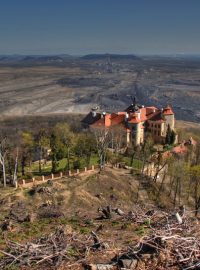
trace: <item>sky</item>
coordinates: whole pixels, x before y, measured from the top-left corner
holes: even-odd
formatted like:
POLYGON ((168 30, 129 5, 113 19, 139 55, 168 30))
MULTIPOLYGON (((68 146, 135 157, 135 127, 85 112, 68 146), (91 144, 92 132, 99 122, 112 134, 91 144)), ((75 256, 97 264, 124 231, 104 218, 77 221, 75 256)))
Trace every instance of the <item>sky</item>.
POLYGON ((92 53, 146 54, 175 54, 179 53, 192 54, 200 54, 200 0, 0 0, 0 54, 67 54, 80 55, 92 53))

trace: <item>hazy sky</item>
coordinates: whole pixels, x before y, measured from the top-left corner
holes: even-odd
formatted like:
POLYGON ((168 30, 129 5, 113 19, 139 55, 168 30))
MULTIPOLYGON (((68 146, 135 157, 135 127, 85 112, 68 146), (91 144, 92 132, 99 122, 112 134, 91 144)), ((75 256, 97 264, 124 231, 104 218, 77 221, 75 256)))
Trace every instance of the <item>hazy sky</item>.
POLYGON ((0 54, 11 54, 15 53, 26 54, 52 54, 67 53, 72 54, 103 53, 105 52, 116 53, 158 54, 163 53, 200 53, 200 0, 0 0, 0 54))

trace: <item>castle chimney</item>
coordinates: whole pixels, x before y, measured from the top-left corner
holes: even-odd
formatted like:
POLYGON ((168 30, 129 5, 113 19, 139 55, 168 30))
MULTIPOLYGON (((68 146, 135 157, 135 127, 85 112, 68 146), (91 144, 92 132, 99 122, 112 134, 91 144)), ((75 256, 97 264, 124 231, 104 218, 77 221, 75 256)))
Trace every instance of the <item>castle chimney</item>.
POLYGON ((111 125, 111 115, 109 114, 105 114, 105 119, 104 117, 105 121, 105 126, 108 127, 111 125))
POLYGON ((125 117, 125 121, 128 121, 129 115, 126 111, 125 117))
POLYGON ((102 111, 101 118, 105 118, 106 114, 105 110, 103 113, 102 111))
POLYGON ((136 111, 137 117, 140 121, 141 115, 140 109, 137 113, 136 111))
POLYGON ((96 117, 96 111, 94 110, 92 110, 92 117, 96 117))
POLYGON ((96 110, 97 112, 97 107, 95 107, 91 109, 92 117, 96 117, 97 113, 96 110))

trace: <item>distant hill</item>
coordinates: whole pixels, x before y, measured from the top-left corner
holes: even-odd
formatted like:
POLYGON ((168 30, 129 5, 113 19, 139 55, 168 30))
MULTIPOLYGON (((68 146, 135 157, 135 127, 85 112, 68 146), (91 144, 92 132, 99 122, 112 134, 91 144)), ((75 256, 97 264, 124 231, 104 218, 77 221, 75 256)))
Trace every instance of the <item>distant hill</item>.
POLYGON ((76 57, 66 54, 63 54, 59 55, 0 55, 0 64, 9 65, 27 65, 25 64, 31 65, 35 65, 60 63, 75 59, 76 57))
POLYGON ((140 60, 140 57, 136 56, 132 54, 123 55, 121 54, 90 54, 86 55, 82 57, 81 58, 85 60, 105 60, 109 58, 112 60, 140 60))
POLYGON ((20 55, 14 54, 16 55, 0 55, 0 66, 24 66, 24 67, 47 65, 54 65, 58 66, 58 65, 62 66, 66 64, 70 64, 74 61, 78 62, 91 61, 89 62, 96 61, 106 61, 109 59, 112 61, 124 61, 128 62, 134 60, 140 60, 140 58, 134 55, 106 54, 90 54, 83 56, 73 56, 68 54, 50 55, 20 55))
POLYGON ((124 60, 140 60, 141 58, 135 55, 131 54, 124 55, 122 54, 90 54, 82 56, 73 56, 68 54, 50 55, 21 55, 16 54, 12 55, 0 55, 0 63, 8 63, 6 64, 12 63, 16 63, 20 64, 27 63, 31 63, 33 64, 39 62, 47 63, 52 62, 63 62, 69 60, 75 59, 86 60, 106 60, 109 58, 112 60, 119 60, 117 61, 124 60))

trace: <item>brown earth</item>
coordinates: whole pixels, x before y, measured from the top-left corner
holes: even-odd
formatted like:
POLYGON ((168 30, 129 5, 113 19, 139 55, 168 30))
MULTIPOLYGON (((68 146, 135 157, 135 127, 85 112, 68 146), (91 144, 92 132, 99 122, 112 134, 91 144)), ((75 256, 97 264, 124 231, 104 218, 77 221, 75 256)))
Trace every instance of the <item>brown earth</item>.
MULTIPOLYGON (((47 184, 44 184, 32 189, 20 189, 16 190, 9 188, 3 190, 0 194, 1 211, 0 218, 0 224, 7 218, 9 218, 9 212, 17 202, 23 202, 30 215, 30 222, 24 222, 20 223, 15 220, 11 219, 11 229, 0 233, 0 250, 5 250, 7 240, 9 239, 15 242, 24 243, 54 232, 58 226, 62 226, 67 234, 73 234, 82 239, 87 239, 92 231, 96 231, 101 240, 109 245, 109 249, 96 252, 91 251, 85 261, 87 264, 92 263, 110 263, 111 259, 130 246, 133 246, 149 232, 149 227, 143 224, 128 221, 117 215, 110 219, 101 219, 102 213, 96 210, 101 207, 105 207, 109 205, 113 208, 118 208, 122 210, 126 213, 138 207, 150 209, 155 208, 155 204, 151 191, 151 187, 148 186, 148 181, 140 185, 141 179, 135 174, 130 174, 129 170, 106 167, 106 170, 100 173, 98 171, 85 173, 81 175, 72 177, 66 177, 60 180, 56 180, 47 184), (56 206, 57 212, 62 214, 55 218, 38 216, 38 213, 50 214, 52 210, 52 206, 56 206), (46 209, 46 212, 40 212, 46 209)), ((67 269, 72 270, 84 270, 82 263, 76 263, 73 258, 71 266, 64 261, 58 269, 61 270, 67 269)), ((23 267, 18 269, 25 270, 42 270, 47 269, 52 270, 56 268, 44 265, 37 267, 23 267)), ((159 203, 164 207, 170 208, 171 204, 170 198, 161 195, 159 203)), ((142 264, 140 269, 147 269, 142 264)), ((178 269, 176 266, 169 269, 178 269)), ((155 268, 158 270, 165 268, 155 268)))

